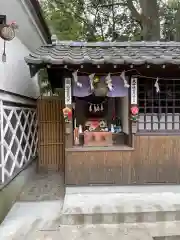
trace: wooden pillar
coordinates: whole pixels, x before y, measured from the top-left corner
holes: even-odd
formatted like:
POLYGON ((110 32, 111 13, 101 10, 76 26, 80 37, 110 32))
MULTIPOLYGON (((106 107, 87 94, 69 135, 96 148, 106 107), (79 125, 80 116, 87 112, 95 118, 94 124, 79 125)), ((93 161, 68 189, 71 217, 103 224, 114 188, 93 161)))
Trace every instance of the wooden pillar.
MULTIPOLYGON (((65 90, 65 107, 67 107, 72 110, 72 79, 69 77, 65 77, 65 82, 64 86, 65 90)), ((73 145, 73 118, 70 122, 66 123, 65 124, 65 148, 71 148, 73 145)))
POLYGON ((114 98, 110 97, 108 99, 108 106, 107 119, 107 123, 109 130, 111 128, 113 113, 114 115, 114 98))

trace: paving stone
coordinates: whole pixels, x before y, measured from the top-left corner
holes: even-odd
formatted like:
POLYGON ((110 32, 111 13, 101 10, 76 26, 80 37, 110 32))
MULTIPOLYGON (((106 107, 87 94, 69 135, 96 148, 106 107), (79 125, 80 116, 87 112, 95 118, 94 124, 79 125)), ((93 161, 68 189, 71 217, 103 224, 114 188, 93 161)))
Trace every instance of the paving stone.
POLYGON ((46 173, 41 172, 35 175, 35 176, 29 183, 25 185, 21 193, 19 198, 16 200, 21 201, 42 201, 59 200, 64 198, 65 190, 64 183, 64 179, 63 175, 58 172, 55 172, 51 171, 46 173))

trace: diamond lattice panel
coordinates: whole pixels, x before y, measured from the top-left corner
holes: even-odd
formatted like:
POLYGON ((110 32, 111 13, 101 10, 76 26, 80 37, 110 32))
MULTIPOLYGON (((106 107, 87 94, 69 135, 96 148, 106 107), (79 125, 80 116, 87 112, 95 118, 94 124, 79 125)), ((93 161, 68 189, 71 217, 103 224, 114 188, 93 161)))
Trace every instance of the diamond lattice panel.
POLYGON ((15 174, 18 170, 22 168, 24 164, 28 162, 31 158, 36 155, 37 149, 37 127, 36 110, 31 108, 25 108, 13 107, 3 106, 3 150, 1 149, 3 152, 4 159, 2 159, 2 182, 3 182, 15 174))

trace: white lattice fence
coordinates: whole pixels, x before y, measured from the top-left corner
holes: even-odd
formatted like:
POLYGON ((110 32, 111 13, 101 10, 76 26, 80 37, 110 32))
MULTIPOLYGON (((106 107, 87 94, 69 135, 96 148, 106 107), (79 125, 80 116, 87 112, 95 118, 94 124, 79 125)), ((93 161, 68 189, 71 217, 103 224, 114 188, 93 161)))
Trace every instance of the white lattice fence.
POLYGON ((37 128, 36 109, 34 108, 19 107, 9 106, 3 105, 3 102, 1 102, 1 160, 0 164, 1 176, 0 174, 1 179, 1 183, 3 183, 16 174, 24 165, 26 163, 32 159, 32 157, 36 155, 37 151, 37 128))

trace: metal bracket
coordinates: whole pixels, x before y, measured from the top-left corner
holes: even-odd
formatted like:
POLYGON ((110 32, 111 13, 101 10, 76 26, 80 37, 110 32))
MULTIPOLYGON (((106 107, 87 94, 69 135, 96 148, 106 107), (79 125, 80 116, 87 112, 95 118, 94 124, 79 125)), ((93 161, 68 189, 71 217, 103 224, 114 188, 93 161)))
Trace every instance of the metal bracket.
POLYGON ((5 16, 7 15, 0 15, 0 25, 6 24, 7 17, 5 16))

